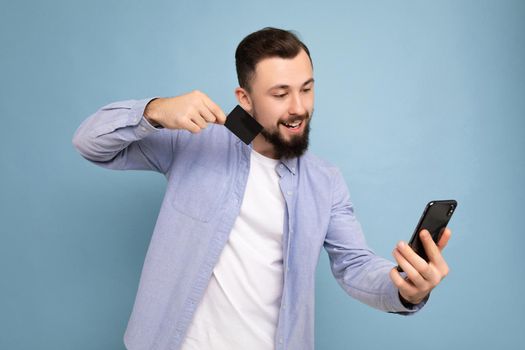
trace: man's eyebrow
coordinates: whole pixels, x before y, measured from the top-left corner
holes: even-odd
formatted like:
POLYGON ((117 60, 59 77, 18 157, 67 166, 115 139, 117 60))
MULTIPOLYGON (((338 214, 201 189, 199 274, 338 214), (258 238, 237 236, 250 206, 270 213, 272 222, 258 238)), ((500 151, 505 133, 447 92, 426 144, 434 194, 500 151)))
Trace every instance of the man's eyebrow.
POLYGON ((303 86, 307 85, 314 82, 314 78, 310 78, 310 79, 303 83, 303 86))
MULTIPOLYGON (((275 89, 287 89, 291 86, 284 84, 277 84, 279 85, 275 85, 268 89, 269 91, 275 89)), ((310 78, 305 82, 301 85, 304 86, 314 82, 314 78, 310 78)))

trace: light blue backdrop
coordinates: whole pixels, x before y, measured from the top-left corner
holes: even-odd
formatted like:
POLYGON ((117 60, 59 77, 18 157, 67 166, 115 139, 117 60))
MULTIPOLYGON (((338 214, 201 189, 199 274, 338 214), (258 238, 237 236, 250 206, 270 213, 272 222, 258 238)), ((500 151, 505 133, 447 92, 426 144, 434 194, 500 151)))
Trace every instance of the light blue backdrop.
POLYGON ((0 165, 0 231, 0 349, 123 349, 122 337, 132 306, 142 265, 165 185, 163 176, 142 172, 113 172, 96 167, 79 157, 70 141, 79 122, 104 104, 121 99, 175 95, 195 89, 203 90, 227 112, 235 105, 234 49, 246 34, 268 25, 297 30, 312 52, 316 82, 316 107, 311 150, 342 168, 370 246, 379 254, 389 257, 397 240, 408 239, 427 200, 455 198, 460 204, 451 224, 454 236, 445 252, 452 272, 434 292, 428 305, 419 315, 407 318, 375 311, 348 297, 332 278, 324 251, 317 274, 316 343, 318 349, 403 349, 519 348, 525 342, 525 274, 523 268, 523 217, 525 156, 525 2, 521 1, 246 1, 3 1, 0 13, 0 165))

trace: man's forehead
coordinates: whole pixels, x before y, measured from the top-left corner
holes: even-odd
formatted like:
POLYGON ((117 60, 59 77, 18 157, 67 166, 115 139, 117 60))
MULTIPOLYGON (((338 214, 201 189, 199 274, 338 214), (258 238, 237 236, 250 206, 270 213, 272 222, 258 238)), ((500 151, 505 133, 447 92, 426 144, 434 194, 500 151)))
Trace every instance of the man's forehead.
POLYGON ((253 78, 257 85, 261 85, 268 88, 278 85, 286 85, 291 86, 302 85, 306 82, 311 79, 313 74, 311 62, 306 52, 302 51, 293 58, 270 57, 264 59, 257 63, 253 78))
MULTIPOLYGON (((269 89, 286 89, 290 87, 294 87, 292 85, 280 83, 278 83, 274 85, 269 87, 269 89)), ((304 86, 314 82, 314 78, 312 77, 301 83, 297 84, 299 86, 304 86)))

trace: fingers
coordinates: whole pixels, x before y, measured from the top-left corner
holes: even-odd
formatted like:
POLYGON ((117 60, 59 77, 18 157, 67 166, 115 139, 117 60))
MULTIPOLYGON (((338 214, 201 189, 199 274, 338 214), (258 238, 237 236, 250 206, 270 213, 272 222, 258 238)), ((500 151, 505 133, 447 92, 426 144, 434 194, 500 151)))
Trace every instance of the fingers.
POLYGON ((421 272, 420 272, 404 257, 397 247, 392 253, 394 257, 398 264, 406 274, 409 279, 416 285, 420 285, 424 283, 425 279, 421 272))
MULTIPOLYGON (((426 290, 435 286, 439 283, 444 276, 443 275, 444 270, 439 265, 432 261, 427 262, 414 252, 410 246, 403 242, 400 242, 394 250, 393 255, 396 260, 413 284, 419 288, 426 290)), ((440 264, 446 264, 441 256, 440 264)))
MULTIPOLYGON (((404 242, 399 242, 394 252, 397 252, 399 257, 401 258, 404 265, 409 265, 409 268, 417 272, 417 274, 421 275, 426 278, 428 278, 430 273, 429 270, 429 264, 422 258, 418 254, 414 252, 412 248, 404 242)), ((410 278, 412 277, 408 272, 403 265, 400 265, 410 278)), ((393 256, 396 258, 396 255, 393 256)), ((397 262, 400 263, 400 261, 397 262)))
POLYGON ((445 229, 437 245, 438 245, 439 250, 442 251, 446 246, 451 236, 451 232, 450 229, 446 228, 445 229))
POLYGON ((212 122, 220 124, 224 124, 226 120, 226 116, 225 114, 221 109, 221 108, 205 95, 205 99, 203 101, 205 106, 206 106, 209 117, 205 119, 209 122, 212 122))
POLYGON ((213 123, 224 124, 226 117, 224 113, 217 104, 216 104, 204 93, 200 91, 196 90, 190 93, 193 98, 193 100, 196 104, 198 114, 208 123, 213 123))
POLYGON ((407 275, 405 279, 396 268, 391 269, 390 276, 393 282, 398 289, 401 296, 412 303, 416 304, 425 298, 441 281, 449 272, 448 266, 441 252, 447 244, 451 236, 451 230, 445 229, 437 245, 433 240, 428 230, 422 230, 419 234, 422 243, 429 260, 427 262, 423 259, 408 245, 404 242, 399 242, 392 254, 399 265, 407 275))
POLYGON ((410 293, 414 293, 418 290, 417 289, 410 281, 404 278, 403 277, 396 269, 392 269, 390 272, 390 276, 395 286, 399 289, 404 291, 405 292, 410 293))
MULTIPOLYGON (((404 242, 399 242, 392 254, 400 267, 402 268, 406 275, 406 280, 394 267, 390 273, 390 276, 393 282, 399 290, 400 294, 407 300, 414 303, 423 299, 432 289, 436 287, 449 272, 448 265, 441 254, 441 250, 435 243, 427 230, 420 231, 420 238, 429 259, 428 263, 412 250, 412 248, 404 242)), ((440 241, 441 247, 444 247, 451 235, 450 230, 445 230, 440 241)))
MULTIPOLYGON (((434 242, 430 234, 427 230, 422 230, 420 233, 420 238, 423 244, 426 253, 429 259, 429 262, 433 264, 439 271, 443 275, 441 278, 445 277, 448 273, 448 266, 445 261, 438 246, 434 242)), ((450 236, 450 229, 447 234, 446 229, 441 238, 446 234, 445 239, 445 246, 450 236)), ((442 239, 439 240, 442 242, 442 239)))
POLYGON ((428 230, 422 230, 419 234, 420 239, 427 255, 429 259, 429 261, 432 261, 441 256, 439 249, 432 238, 428 230))
POLYGON ((390 272, 390 277, 394 285, 398 288, 400 294, 405 299, 413 304, 418 304, 424 295, 420 291, 420 290, 411 283, 410 280, 403 278, 401 274, 394 268, 390 272))
POLYGON ((224 124, 226 119, 224 112, 205 94, 197 91, 196 93, 201 103, 200 107, 197 111, 197 113, 190 118, 201 130, 207 127, 207 123, 211 123, 224 124))
MULTIPOLYGON (((393 255, 398 263, 403 269, 407 277, 405 278, 398 272, 396 268, 391 269, 390 276, 394 284, 398 289, 401 296, 406 300, 413 304, 417 304, 422 301, 427 294, 440 282, 433 278, 432 269, 429 267, 424 270, 426 272, 418 271, 402 254, 397 247, 393 252, 393 255), (424 275, 425 272, 428 275, 424 275)), ((405 244, 406 248, 412 249, 405 244)), ((411 253, 415 254, 412 250, 411 253)))
POLYGON ((193 133, 197 133, 206 128, 209 123, 213 123, 224 124, 226 117, 223 111, 205 94, 197 90, 189 93, 171 98, 159 99, 157 105, 151 107, 148 111, 148 113, 153 113, 158 116, 159 124, 167 128, 174 129, 184 129, 193 133), (157 108, 152 112, 152 107, 157 108))
POLYGON ((195 117, 190 120, 200 128, 198 129, 205 129, 207 126, 207 122, 201 117, 195 117))
POLYGON ((193 133, 197 133, 201 131, 202 128, 197 124, 190 119, 186 119, 182 121, 181 122, 180 129, 184 129, 189 131, 193 133))

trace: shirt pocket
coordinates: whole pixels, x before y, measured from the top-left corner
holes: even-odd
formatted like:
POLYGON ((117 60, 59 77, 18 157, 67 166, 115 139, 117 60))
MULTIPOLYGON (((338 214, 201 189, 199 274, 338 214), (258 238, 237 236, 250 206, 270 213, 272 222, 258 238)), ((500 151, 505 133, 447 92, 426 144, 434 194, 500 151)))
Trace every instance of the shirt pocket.
POLYGON ((221 169, 216 169, 194 162, 190 167, 182 176, 174 176, 175 184, 173 188, 173 192, 170 199, 175 210, 198 221, 204 222, 208 222, 216 215, 224 200, 226 193, 228 179, 225 170, 221 169))

